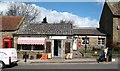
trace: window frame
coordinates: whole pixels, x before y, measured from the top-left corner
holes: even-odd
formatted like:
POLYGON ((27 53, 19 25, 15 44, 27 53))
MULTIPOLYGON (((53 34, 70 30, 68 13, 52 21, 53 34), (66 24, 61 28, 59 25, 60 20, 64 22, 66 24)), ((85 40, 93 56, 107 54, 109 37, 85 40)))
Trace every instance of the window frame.
POLYGON ((105 45, 105 38, 98 38, 98 45, 101 46, 105 45))
MULTIPOLYGON (((85 45, 85 42, 84 44, 86 37, 83 37, 81 40, 81 45, 85 45)), ((87 41, 86 45, 89 45, 89 37, 87 37, 87 41)))

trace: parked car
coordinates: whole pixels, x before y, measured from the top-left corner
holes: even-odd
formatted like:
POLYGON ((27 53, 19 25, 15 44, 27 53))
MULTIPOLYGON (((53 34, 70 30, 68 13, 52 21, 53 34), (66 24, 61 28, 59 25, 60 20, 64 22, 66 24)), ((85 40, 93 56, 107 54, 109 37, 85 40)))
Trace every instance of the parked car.
POLYGON ((0 69, 6 66, 6 65, 10 65, 17 64, 18 59, 17 58, 17 52, 15 48, 1 48, 0 51, 0 69))

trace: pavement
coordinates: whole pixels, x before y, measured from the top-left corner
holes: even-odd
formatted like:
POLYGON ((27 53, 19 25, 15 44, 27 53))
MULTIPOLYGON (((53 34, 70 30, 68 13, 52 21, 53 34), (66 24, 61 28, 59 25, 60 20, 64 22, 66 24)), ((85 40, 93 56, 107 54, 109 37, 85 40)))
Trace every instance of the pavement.
MULTIPOLYGON (((47 60, 35 59, 31 60, 27 59, 27 63, 26 61, 25 63, 23 59, 19 59, 18 64, 36 64, 49 63, 53 63, 51 64, 56 63, 88 63, 86 64, 91 63, 97 63, 96 58, 76 58, 72 59, 45 59, 47 60)), ((113 58, 113 61, 111 62, 101 62, 104 63, 108 63, 106 64, 111 63, 118 63, 118 58, 113 58)))

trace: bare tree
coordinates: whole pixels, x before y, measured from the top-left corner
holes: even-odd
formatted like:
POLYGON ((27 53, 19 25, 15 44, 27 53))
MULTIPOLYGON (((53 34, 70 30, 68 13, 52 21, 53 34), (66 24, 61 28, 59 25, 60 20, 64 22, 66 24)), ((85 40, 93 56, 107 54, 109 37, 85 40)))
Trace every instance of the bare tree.
POLYGON ((11 16, 25 16, 26 17, 26 21, 29 22, 30 22, 34 21, 40 12, 36 7, 30 4, 20 3, 11 3, 8 9, 8 13, 7 11, 6 15, 11 16))
POLYGON ((74 22, 70 20, 69 21, 65 20, 61 20, 60 23, 66 23, 73 24, 74 22))

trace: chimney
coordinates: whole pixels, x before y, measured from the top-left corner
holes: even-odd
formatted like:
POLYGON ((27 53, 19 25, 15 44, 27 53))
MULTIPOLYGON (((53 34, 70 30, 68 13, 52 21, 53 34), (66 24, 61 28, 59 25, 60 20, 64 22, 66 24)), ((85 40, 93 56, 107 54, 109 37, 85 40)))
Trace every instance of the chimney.
POLYGON ((45 17, 42 22, 43 23, 48 23, 47 20, 47 18, 45 17))

